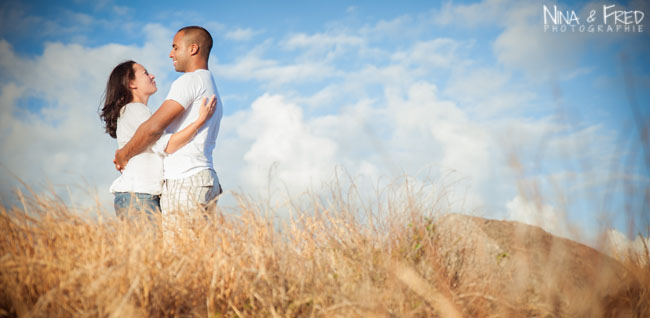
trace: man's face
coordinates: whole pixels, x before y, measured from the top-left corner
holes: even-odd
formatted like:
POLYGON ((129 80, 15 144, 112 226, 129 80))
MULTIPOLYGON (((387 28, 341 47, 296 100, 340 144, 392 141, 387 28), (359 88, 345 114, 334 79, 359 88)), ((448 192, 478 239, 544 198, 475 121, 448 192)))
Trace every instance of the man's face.
POLYGON ((189 50, 192 47, 188 45, 184 39, 184 32, 180 31, 174 37, 171 51, 168 57, 172 58, 174 67, 176 71, 181 72, 185 72, 187 65, 189 61, 190 54, 189 50))

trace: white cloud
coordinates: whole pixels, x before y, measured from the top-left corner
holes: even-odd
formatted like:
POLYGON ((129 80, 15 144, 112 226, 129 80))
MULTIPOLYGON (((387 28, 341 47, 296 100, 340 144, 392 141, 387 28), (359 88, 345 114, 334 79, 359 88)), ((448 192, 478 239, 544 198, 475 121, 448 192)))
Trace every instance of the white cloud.
POLYGON ((311 34, 300 33, 290 36, 283 44, 283 48, 292 51, 300 50, 299 60, 308 60, 329 62, 337 58, 344 56, 353 51, 363 50, 367 41, 363 38, 353 33, 345 32, 348 30, 332 30, 327 32, 311 34))
POLYGON ((476 189, 484 185, 492 174, 493 157, 486 151, 491 142, 485 129, 473 122, 452 102, 439 100, 435 86, 424 82, 419 82, 409 86, 404 96, 399 88, 390 91, 387 104, 378 104, 372 100, 365 100, 346 106, 335 114, 305 117, 300 105, 280 95, 263 95, 254 102, 250 111, 246 110, 224 119, 224 123, 231 121, 231 126, 224 124, 219 143, 220 151, 228 155, 218 155, 222 162, 231 160, 220 168, 224 170, 230 180, 255 190, 265 192, 270 171, 276 181, 284 182, 294 193, 299 190, 317 186, 331 178, 336 167, 341 167, 355 176, 363 176, 377 179, 381 177, 395 178, 403 173, 436 178, 449 183, 443 186, 460 186, 451 192, 448 200, 462 204, 463 208, 470 210, 483 207, 484 198, 476 189), (455 176, 451 179, 443 177, 452 171, 455 176), (229 171, 240 171, 242 175, 238 176, 229 171), (244 158, 245 165, 240 164, 240 158, 244 158))
POLYGON ((112 10, 116 15, 121 16, 126 16, 133 11, 133 10, 126 6, 114 5, 112 6, 112 10))
POLYGON ((468 120, 464 113, 451 102, 438 100, 435 86, 420 81, 409 88, 406 97, 394 90, 386 105, 377 105, 373 100, 364 100, 346 107, 334 114, 305 118, 301 106, 280 95, 264 95, 255 100, 250 110, 245 110, 224 119, 224 123, 230 121, 232 126, 224 125, 218 146, 223 155, 217 155, 227 178, 255 192, 265 192, 270 176, 295 194, 310 188, 317 188, 322 182, 330 182, 336 167, 342 167, 354 177, 362 177, 376 180, 382 177, 395 178, 403 173, 436 178, 445 186, 456 187, 448 192, 448 198, 456 207, 470 210, 482 207, 484 199, 481 194, 468 189, 485 182, 490 174, 491 157, 486 151, 490 141, 484 137, 485 131, 468 120), (452 171, 456 171, 453 178, 444 177, 452 171), (241 175, 236 175, 231 171, 239 171, 241 175))
POLYGON ((494 51, 499 61, 507 67, 524 71, 531 79, 543 81, 556 78, 561 74, 573 72, 578 68, 578 57, 584 47, 586 38, 569 34, 563 34, 544 32, 539 25, 527 24, 522 24, 510 26, 494 41, 494 51))
POLYGON ((576 239, 570 229, 567 223, 566 215, 552 206, 541 202, 541 198, 535 198, 531 199, 518 195, 508 202, 506 206, 508 213, 508 219, 540 227, 549 232, 555 235, 576 239))
POLYGON ((70 11, 66 11, 64 14, 64 19, 65 19, 74 23, 75 24, 79 25, 81 27, 86 27, 96 22, 96 20, 91 16, 87 14, 76 12, 70 11))
POLYGON ((537 96, 526 85, 512 81, 511 73, 505 70, 493 67, 475 67, 473 64, 466 67, 458 67, 449 80, 445 89, 446 96, 453 96, 461 104, 471 110, 476 117, 490 118, 496 115, 501 117, 506 111, 511 114, 524 115, 528 111, 532 110, 537 96))
POLYGON ((318 109, 322 109, 330 106, 331 105, 335 105, 335 102, 341 99, 342 94, 346 93, 346 86, 339 84, 329 84, 314 94, 310 96, 295 96, 295 101, 308 107, 313 110, 318 109))
POLYGON ((357 46, 361 45, 365 42, 361 37, 344 34, 331 34, 319 33, 311 35, 308 35, 304 33, 300 33, 290 37, 286 43, 286 47, 290 49, 303 48, 316 48, 320 49, 344 46, 357 46))
MULTIPOLYGON (((543 12, 543 5, 550 7, 557 5, 558 10, 574 10, 584 24, 590 10, 595 9, 602 10, 602 3, 592 2, 577 6, 551 2, 498 0, 484 0, 476 3, 454 5, 450 1, 434 12, 433 21, 438 24, 465 28, 492 27, 502 31, 493 43, 493 51, 499 62, 510 69, 524 72, 531 80, 540 82, 549 80, 566 81, 578 76, 589 74, 598 65, 590 65, 580 58, 588 47, 600 49, 615 42, 620 42, 624 39, 633 43, 641 43, 643 35, 620 32, 608 33, 576 32, 558 32, 544 31, 543 12)), ((626 7, 638 10, 646 5, 631 3, 626 7)))
POLYGON ((288 64, 282 65, 278 61, 270 59, 265 59, 255 55, 247 55, 234 62, 233 64, 221 64, 217 66, 215 73, 227 79, 242 80, 257 80, 274 87, 293 82, 315 82, 332 76, 336 73, 332 66, 315 61, 296 64, 288 64))
POLYGON ((392 55, 392 59, 417 68, 443 68, 460 67, 459 63, 465 63, 461 57, 463 55, 458 48, 463 48, 464 45, 450 38, 437 38, 432 40, 417 42, 407 50, 398 52, 392 55))
POLYGON ((226 33, 225 33, 224 37, 231 40, 236 41, 247 41, 251 40, 254 36, 262 32, 263 31, 257 31, 250 28, 237 28, 235 29, 230 31, 226 33))
POLYGON ((433 19, 436 24, 447 25, 451 24, 463 26, 473 27, 484 24, 505 23, 504 20, 513 9, 515 2, 508 0, 485 0, 480 2, 464 5, 455 5, 451 2, 445 3, 440 10, 436 11, 433 19))
POLYGON ((293 190, 317 186, 326 181, 333 171, 337 146, 333 141, 325 137, 314 135, 310 128, 309 124, 304 122, 302 112, 298 106, 289 103, 281 96, 263 95, 253 103, 249 120, 240 126, 239 131, 241 137, 255 140, 243 158, 246 164, 242 171, 245 175, 244 179, 255 188, 264 188, 267 184, 270 171, 274 173, 293 190))
POLYGON ((465 207, 470 210, 483 207, 485 201, 476 189, 481 187, 492 174, 493 170, 491 166, 495 164, 493 157, 488 150, 492 146, 488 133, 482 125, 469 119, 466 113, 462 110, 452 101, 441 100, 437 95, 437 88, 429 83, 419 82, 408 88, 407 99, 402 99, 398 93, 389 95, 388 115, 395 120, 395 124, 392 144, 398 155, 394 160, 407 167, 416 167, 420 169, 426 166, 434 165, 438 174, 442 175, 449 171, 453 171, 458 177, 466 180, 467 184, 475 190, 463 194, 466 198, 459 198, 455 200, 465 201, 465 207))
POLYGON ((418 25, 414 25, 414 18, 408 15, 402 15, 389 20, 381 20, 374 24, 366 25, 359 30, 359 34, 368 39, 374 41, 380 41, 386 38, 402 38, 404 37, 417 38, 422 31, 418 25))
POLYGON ((220 23, 213 20, 209 21, 207 21, 201 25, 208 30, 213 37, 220 32, 224 31, 227 27, 225 24, 220 23))
MULTIPOLYGON (((560 81, 570 80, 575 77, 589 74, 600 66, 597 64, 590 64, 581 59, 589 48, 598 51, 619 43, 631 43, 638 46, 643 46, 644 35, 639 33, 611 32, 607 33, 591 32, 558 32, 544 31, 542 4, 534 1, 519 3, 514 10, 504 10, 505 29, 494 43, 493 48, 498 60, 506 66, 516 70, 523 70, 530 79, 541 81, 549 80, 560 81)), ((573 10, 581 18, 582 26, 586 26, 585 20, 591 10, 602 10, 603 2, 589 2, 579 7, 568 5, 558 4, 558 10, 573 10)), ((546 2, 547 7, 554 5, 546 2)), ((628 7, 634 10, 638 7, 628 7)))

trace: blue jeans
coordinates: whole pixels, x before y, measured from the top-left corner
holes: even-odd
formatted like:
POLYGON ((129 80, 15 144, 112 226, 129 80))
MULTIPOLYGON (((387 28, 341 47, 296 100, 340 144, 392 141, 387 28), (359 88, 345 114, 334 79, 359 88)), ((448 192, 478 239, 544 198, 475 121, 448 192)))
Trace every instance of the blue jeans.
POLYGON ((160 201, 160 195, 154 195, 146 193, 116 192, 114 202, 114 206, 117 217, 122 219, 126 218, 131 219, 137 218, 140 215, 145 214, 151 221, 153 214, 161 214, 160 201))

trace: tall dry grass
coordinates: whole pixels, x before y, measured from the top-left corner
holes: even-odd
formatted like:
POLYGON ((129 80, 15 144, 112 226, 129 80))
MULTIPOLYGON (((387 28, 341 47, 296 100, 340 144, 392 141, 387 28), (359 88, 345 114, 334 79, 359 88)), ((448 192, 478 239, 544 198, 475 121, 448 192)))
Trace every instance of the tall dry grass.
MULTIPOLYGON (((231 211, 219 210, 208 218, 187 216, 171 243, 161 235, 160 228, 143 219, 124 221, 109 219, 90 220, 72 211, 58 199, 41 196, 22 198, 23 207, 2 208, 0 214, 0 317, 463 317, 508 317, 515 313, 532 317, 553 316, 531 304, 517 305, 499 298, 499 291, 483 292, 474 288, 462 289, 473 284, 458 284, 443 265, 435 236, 435 218, 444 212, 443 197, 422 197, 415 191, 400 198, 387 195, 385 200, 365 204, 354 198, 353 189, 346 191, 336 189, 327 197, 307 195, 301 204, 288 202, 283 208, 291 213, 291 217, 275 219, 278 207, 234 193, 239 205, 231 211), (383 215, 361 217, 359 212, 367 209, 383 215)), ((641 287, 629 297, 637 317, 646 317, 650 312, 650 263, 630 258, 625 265, 633 272, 641 287)))
POLYGON ((209 218, 186 216, 171 243, 161 235, 160 227, 143 218, 127 221, 112 219, 89 220, 72 211, 58 199, 41 196, 21 199, 25 207, 0 210, 0 227, 3 234, 0 240, 0 316, 42 317, 266 317, 431 316, 438 310, 455 312, 453 303, 428 295, 421 295, 423 286, 414 271, 405 271, 416 262, 412 225, 426 212, 395 205, 390 207, 392 214, 409 217, 399 222, 360 222, 350 202, 346 202, 341 192, 334 192, 328 201, 314 195, 307 208, 289 205, 292 217, 279 220, 273 217, 277 213, 268 205, 237 194, 238 207, 230 213, 220 211, 209 218))

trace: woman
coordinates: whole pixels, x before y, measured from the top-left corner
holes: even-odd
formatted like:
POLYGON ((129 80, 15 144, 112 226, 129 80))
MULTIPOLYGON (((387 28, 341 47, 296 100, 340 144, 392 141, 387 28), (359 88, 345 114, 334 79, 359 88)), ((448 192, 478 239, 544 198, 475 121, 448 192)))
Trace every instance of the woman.
MULTIPOLYGON (((165 134, 150 148, 130 159, 120 176, 112 184, 110 190, 115 195, 114 204, 117 217, 123 218, 130 207, 135 210, 149 214, 160 211, 160 197, 163 181, 163 155, 175 152, 192 139, 199 129, 213 113, 215 109, 216 101, 213 96, 207 104, 205 97, 199 113, 199 119, 173 135, 165 134)), ((106 131, 112 138, 116 138, 119 148, 123 147, 131 138, 139 126, 151 116, 151 111, 147 106, 148 98, 158 90, 153 75, 148 73, 143 66, 133 61, 126 61, 116 66, 110 74, 105 93, 104 105, 101 111, 100 117, 105 124, 106 131)))

